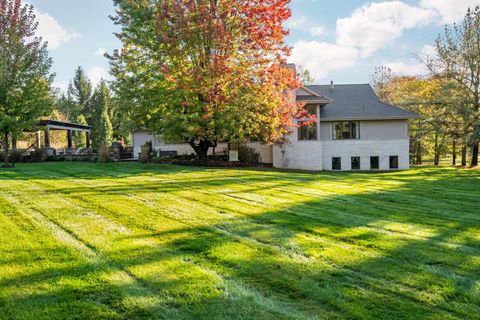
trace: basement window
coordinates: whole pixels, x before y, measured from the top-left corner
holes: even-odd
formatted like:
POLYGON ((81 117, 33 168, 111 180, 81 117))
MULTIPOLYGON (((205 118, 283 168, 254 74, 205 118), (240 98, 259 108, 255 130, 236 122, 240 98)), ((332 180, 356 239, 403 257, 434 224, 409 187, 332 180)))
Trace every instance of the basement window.
POLYGON ((390 169, 399 169, 399 157, 397 156, 390 156, 390 169))
POLYGON ((378 170, 380 169, 379 162, 379 157, 377 156, 373 156, 371 157, 370 158, 370 169, 373 170, 378 170))
POLYGON ((341 157, 333 157, 332 160, 332 170, 338 171, 341 170, 341 157))
POLYGON ((359 170, 361 169, 360 158, 360 157, 356 156, 358 157, 352 157, 351 160, 351 169, 354 170, 359 170))

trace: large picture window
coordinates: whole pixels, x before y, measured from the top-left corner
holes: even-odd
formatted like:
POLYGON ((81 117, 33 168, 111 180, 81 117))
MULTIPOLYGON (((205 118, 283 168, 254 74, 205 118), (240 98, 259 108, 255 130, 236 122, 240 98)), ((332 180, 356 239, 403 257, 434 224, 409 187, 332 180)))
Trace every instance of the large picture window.
MULTIPOLYGON (((316 123, 312 123, 308 125, 303 125, 301 120, 300 123, 299 121, 300 126, 298 129, 298 140, 318 140, 318 130, 317 125, 316 123)), ((313 104, 306 104, 305 109, 309 115, 317 115, 317 105, 313 104)))
POLYGON ((360 136, 359 131, 359 126, 360 128, 359 122, 334 122, 333 127, 334 137, 332 137, 336 140, 358 139, 359 139, 360 136))

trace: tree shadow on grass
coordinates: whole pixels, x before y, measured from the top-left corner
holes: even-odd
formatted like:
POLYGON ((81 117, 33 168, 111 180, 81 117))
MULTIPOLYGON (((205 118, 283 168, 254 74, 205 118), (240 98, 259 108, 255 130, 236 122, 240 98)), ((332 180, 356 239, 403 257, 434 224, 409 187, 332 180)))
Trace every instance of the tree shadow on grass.
MULTIPOLYGON (((81 301, 93 301, 93 305, 104 304, 113 310, 111 317, 130 319, 178 317, 195 319, 220 318, 228 319, 257 318, 273 319, 292 318, 394 319, 445 318, 479 318, 479 284, 480 228, 478 174, 463 173, 459 176, 428 171, 374 176, 402 183, 392 189, 316 198, 278 210, 245 216, 227 217, 222 222, 206 226, 197 226, 194 222, 162 232, 152 232, 118 237, 117 241, 139 241, 144 244, 104 253, 106 257, 96 268, 126 272, 133 275, 142 291, 109 282, 87 288, 77 297, 67 285, 56 291, 23 296, 17 306, 27 313, 29 306, 40 309, 68 302, 63 297, 80 300, 70 305, 71 309, 80 311, 81 301), (125 300, 132 298, 143 300, 159 296, 161 301, 131 309, 125 308, 125 300)), ((94 273, 89 265, 63 270, 49 270, 0 282, 0 286, 21 286, 60 280, 63 276, 86 277, 94 273)), ((142 192, 169 192, 188 187, 182 184, 162 186, 164 181, 153 188, 143 187, 142 192)), ((216 178, 202 177, 191 184, 194 189, 210 183, 216 178)), ((79 193, 100 191, 64 188, 56 191, 79 193)), ((60 318, 65 310, 52 309, 51 318, 60 318)), ((106 187, 106 193, 129 192, 127 186, 120 190, 106 187)), ((308 181, 303 178, 291 178, 294 184, 308 181)), ((373 176, 359 175, 354 181, 369 179, 373 176)), ((94 309, 86 308, 86 316, 96 315, 94 309)), ((259 188, 251 188, 240 192, 259 192, 259 188)), ((12 303, 0 297, 0 306, 12 303)), ((73 313, 66 313, 66 318, 75 318, 73 313)), ((212 185, 222 184, 220 179, 212 185)), ((225 179, 228 184, 236 182, 225 179)))

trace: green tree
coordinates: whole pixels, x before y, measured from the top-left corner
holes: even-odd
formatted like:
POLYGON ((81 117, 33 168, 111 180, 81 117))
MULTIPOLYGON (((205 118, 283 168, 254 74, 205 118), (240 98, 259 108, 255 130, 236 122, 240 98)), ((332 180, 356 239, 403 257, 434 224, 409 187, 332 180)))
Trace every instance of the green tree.
POLYGON ((39 37, 35 36, 37 25, 32 5, 22 5, 21 0, 0 0, 0 130, 3 138, 4 162, 8 163, 9 142, 10 136, 15 138, 22 134, 24 129, 31 128, 40 117, 48 115, 51 111, 53 103, 53 98, 51 92, 51 84, 54 76, 49 73, 53 61, 48 57, 47 44, 39 37))
POLYGON ((68 103, 64 104, 67 108, 65 111, 69 117, 70 121, 74 122, 79 115, 83 115, 86 119, 88 123, 92 117, 92 113, 89 104, 92 97, 92 85, 90 81, 84 71, 82 67, 79 66, 75 71, 73 81, 71 81, 69 85, 66 99, 68 103))
MULTIPOLYGON (((75 147, 79 148, 83 148, 86 147, 86 133, 82 132, 75 132, 73 136, 73 140, 75 147)), ((87 125, 87 122, 84 115, 82 114, 81 114, 75 119, 75 123, 83 125, 87 125)))
POLYGON ((97 143, 99 143, 99 146, 106 146, 106 147, 110 146, 113 140, 113 130, 109 115, 106 109, 102 113, 100 120, 99 133, 97 140, 97 143))
POLYGON ((113 129, 111 120, 112 98, 111 92, 106 82, 102 80, 97 87, 90 102, 91 115, 92 135, 93 144, 95 147, 99 147, 103 145, 110 145, 113 139, 113 129))
POLYGON ((472 112, 470 112, 471 117, 466 120, 466 125, 471 131, 469 141, 472 148, 472 154, 471 165, 474 166, 478 165, 480 130, 479 115, 480 117, 480 7, 477 6, 474 10, 469 9, 462 24, 446 27, 444 34, 438 37, 435 44, 437 56, 426 62, 432 72, 437 75, 456 82, 461 93, 468 100, 472 112))
MULTIPOLYGON (((118 140, 123 139, 124 142, 128 144, 130 141, 130 135, 132 127, 132 123, 128 117, 128 113, 125 111, 126 107, 122 106, 123 101, 119 97, 113 96, 110 111, 109 113, 112 124, 113 130, 113 136, 114 140, 118 140)), ((129 104, 127 100, 127 109, 129 104)))

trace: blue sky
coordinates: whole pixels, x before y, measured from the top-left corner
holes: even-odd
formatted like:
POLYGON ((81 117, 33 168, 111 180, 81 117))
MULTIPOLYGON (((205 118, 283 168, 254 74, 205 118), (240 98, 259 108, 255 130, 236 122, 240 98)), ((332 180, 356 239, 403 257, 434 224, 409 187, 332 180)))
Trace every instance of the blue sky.
MULTIPOLYGON (((467 8, 480 4, 480 0, 417 0, 387 1, 337 0, 292 0, 293 15, 288 24, 291 33, 287 40, 294 50, 290 61, 305 66, 313 73, 318 83, 326 83, 333 79, 336 83, 368 83, 375 66, 388 65, 398 74, 421 74, 425 72, 424 67, 413 56, 418 55, 433 55, 432 45, 437 35, 443 31, 443 27, 462 20, 467 8)), ((54 60, 53 72, 57 74, 55 82, 57 86, 64 89, 73 75, 76 66, 83 66, 95 84, 103 77, 108 78, 108 63, 103 56, 104 51, 110 51, 121 46, 113 34, 115 28, 108 16, 114 13, 114 8, 111 0, 28 0, 35 6, 40 26, 38 32, 48 40, 50 53, 54 60)))

